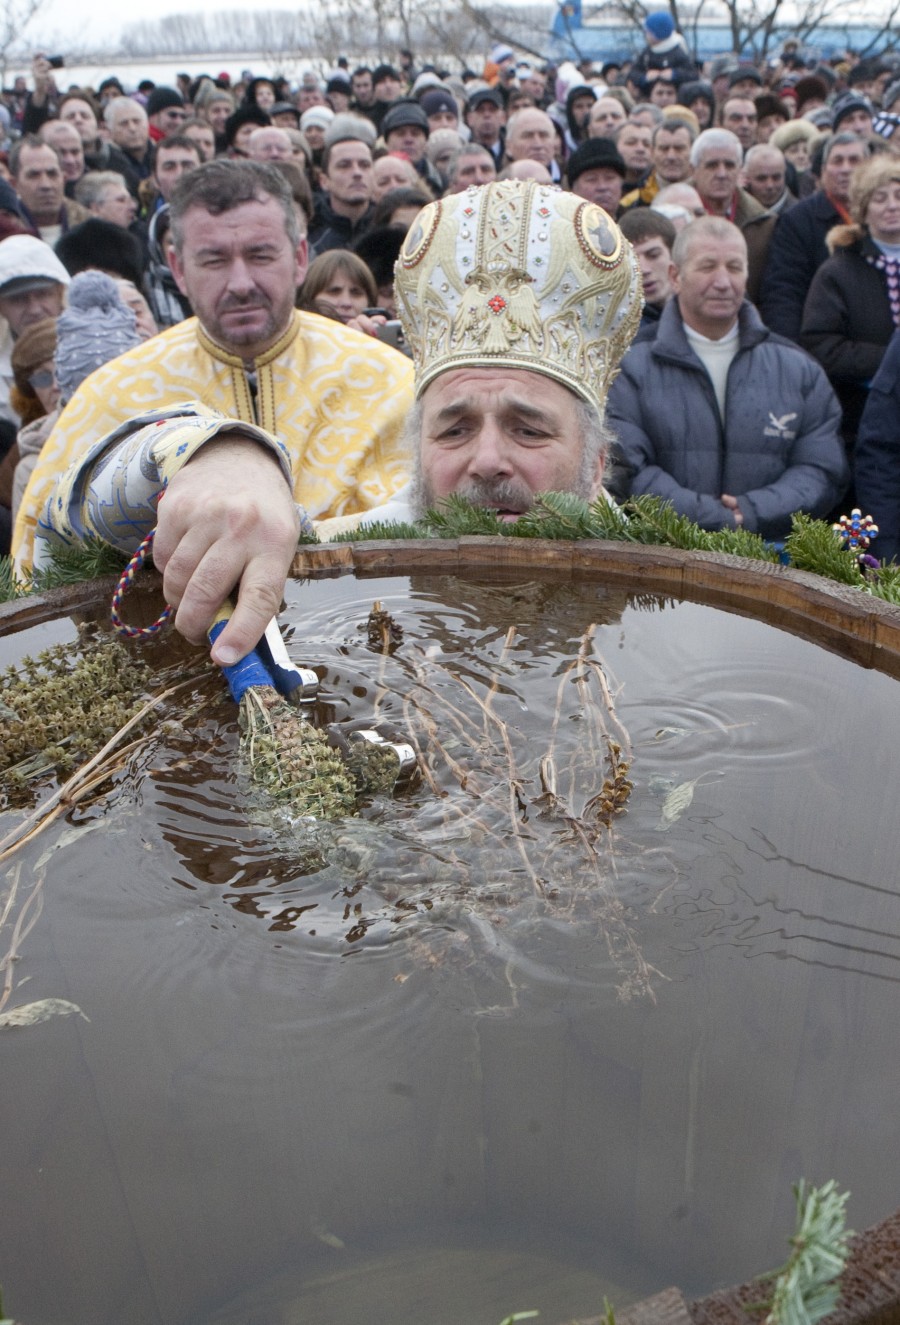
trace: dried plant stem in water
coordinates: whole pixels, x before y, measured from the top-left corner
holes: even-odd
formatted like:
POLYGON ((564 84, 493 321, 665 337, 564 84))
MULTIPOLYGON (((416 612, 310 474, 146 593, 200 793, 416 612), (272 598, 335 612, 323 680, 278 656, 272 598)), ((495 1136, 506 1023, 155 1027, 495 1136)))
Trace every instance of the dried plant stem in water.
MULTIPOLYGON (((20 945, 28 935, 40 916, 43 906, 42 888, 45 875, 41 870, 31 891, 22 903, 13 926, 8 949, 0 959, 0 971, 3 975, 3 984, 0 990, 0 1014, 5 1007, 13 990, 13 967, 18 958, 20 945)), ((2 912, 0 916, 0 934, 4 928, 17 901, 21 874, 21 865, 17 865, 9 874, 10 890, 3 902, 2 912)))
POLYGON ((533 868, 522 833, 521 808, 525 800, 507 725, 493 713, 488 700, 482 700, 469 683, 459 676, 454 676, 457 682, 482 710, 486 724, 491 722, 499 732, 507 769, 507 796, 510 824, 517 851, 535 892, 543 893, 544 889, 533 868))
POLYGON ((549 748, 537 755, 530 747, 527 733, 504 717, 505 700, 516 698, 510 663, 519 628, 508 628, 495 665, 481 683, 476 676, 408 648, 395 660, 408 675, 392 683, 402 699, 408 738, 416 749, 427 786, 442 799, 446 841, 459 843, 459 867, 479 861, 474 879, 454 879, 443 898, 465 905, 476 922, 479 898, 493 900, 492 926, 505 924, 508 917, 495 907, 505 895, 513 924, 525 900, 515 881, 520 874, 529 880, 531 895, 555 914, 589 914, 597 921, 617 977, 621 998, 654 997, 653 983, 660 974, 644 958, 626 908, 615 890, 617 871, 610 827, 624 810, 632 788, 628 779, 630 739, 615 709, 614 695, 601 660, 595 656, 596 625, 581 636, 576 656, 565 664, 557 691, 549 748), (578 718, 580 739, 560 770, 558 753, 563 723, 578 718), (447 790, 448 775, 462 796, 447 790), (605 772, 599 789, 597 772, 605 772))

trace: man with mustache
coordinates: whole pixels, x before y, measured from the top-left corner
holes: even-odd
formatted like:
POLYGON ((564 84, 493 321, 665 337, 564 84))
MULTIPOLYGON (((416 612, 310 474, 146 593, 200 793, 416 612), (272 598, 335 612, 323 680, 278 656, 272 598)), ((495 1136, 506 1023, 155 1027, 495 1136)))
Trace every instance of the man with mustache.
MULTIPOLYGON (((293 496, 286 520, 296 538, 295 498, 314 519, 363 510, 387 500, 407 477, 398 439, 412 399, 410 361, 389 346, 334 322, 294 309, 295 291, 306 275, 307 247, 287 183, 276 167, 260 162, 214 160, 183 175, 172 196, 173 274, 196 314, 92 374, 76 392, 47 441, 22 503, 12 545, 18 567, 30 565, 35 526, 56 478, 114 429, 129 432, 146 412, 186 406, 184 458, 201 448, 219 458, 200 493, 204 515, 214 523, 219 489, 224 508, 236 490, 242 493, 236 512, 229 508, 222 539, 210 533, 213 560, 228 567, 240 561, 239 544, 261 530, 264 541, 277 541, 285 520, 267 493, 271 485, 280 497, 288 476, 293 496), (243 488, 247 467, 229 465, 237 437, 264 437, 250 449, 260 452, 272 473, 243 488)), ((177 557, 168 584, 177 603, 183 589, 177 557)), ((165 535, 156 541, 157 564, 167 565, 169 549, 165 535)), ((195 474, 207 465, 206 453, 192 461, 195 474)))

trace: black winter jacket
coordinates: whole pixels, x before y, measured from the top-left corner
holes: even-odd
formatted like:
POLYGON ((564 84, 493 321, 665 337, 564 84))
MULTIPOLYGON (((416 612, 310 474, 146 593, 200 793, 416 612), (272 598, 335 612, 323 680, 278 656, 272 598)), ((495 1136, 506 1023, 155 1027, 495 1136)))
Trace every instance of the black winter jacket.
POLYGON ((800 342, 823 366, 840 400, 843 412, 842 432, 848 447, 853 447, 871 381, 880 366, 885 350, 895 331, 884 275, 867 260, 867 255, 877 256, 877 246, 867 236, 837 250, 816 272, 805 303, 800 342))
POLYGON ((773 331, 795 341, 799 340, 805 300, 816 271, 829 256, 825 240, 830 229, 844 220, 825 193, 815 193, 780 215, 773 233, 757 302, 764 322, 773 331))

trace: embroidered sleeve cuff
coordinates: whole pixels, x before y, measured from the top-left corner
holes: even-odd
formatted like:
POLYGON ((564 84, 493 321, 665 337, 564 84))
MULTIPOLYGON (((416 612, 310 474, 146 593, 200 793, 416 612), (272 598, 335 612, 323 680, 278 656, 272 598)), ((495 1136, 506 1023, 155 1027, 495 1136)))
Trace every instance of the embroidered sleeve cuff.
POLYGON ((98 441, 60 477, 37 524, 34 566, 45 564, 51 546, 72 545, 92 536, 130 555, 156 524, 156 502, 172 477, 205 445, 225 432, 259 443, 276 456, 288 485, 292 487, 291 460, 283 443, 259 427, 227 418, 201 405, 192 403, 140 415, 98 441))

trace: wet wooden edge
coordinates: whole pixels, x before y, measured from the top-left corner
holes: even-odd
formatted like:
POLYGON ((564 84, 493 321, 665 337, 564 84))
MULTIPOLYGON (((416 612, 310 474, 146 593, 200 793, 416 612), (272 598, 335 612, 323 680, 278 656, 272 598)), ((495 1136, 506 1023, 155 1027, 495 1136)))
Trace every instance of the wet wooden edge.
MULTIPOLYGON (((571 542, 475 537, 458 539, 316 545, 300 548, 291 569, 294 577, 314 579, 354 574, 361 578, 412 574, 480 575, 514 574, 605 583, 637 593, 653 594, 720 607, 773 624, 872 669, 900 678, 900 608, 805 572, 724 555, 600 541, 571 542)), ((851 1239, 851 1257, 842 1279, 841 1301, 824 1325, 900 1325, 900 1211, 851 1239)), ((756 1280, 689 1302, 675 1286, 615 1314, 619 1325, 759 1325, 759 1312, 747 1308, 760 1299, 761 1284, 756 1280)), ((98 600, 110 599, 119 577, 111 576, 0 605, 0 636, 30 628, 64 615, 97 608, 98 600)), ((159 591, 159 576, 151 570, 136 577, 138 589, 159 591)), ((598 1316, 572 1325, 604 1325, 605 1318, 598 1316)))
POLYGON ((718 607, 761 620, 806 639, 859 664, 900 679, 900 608, 847 586, 786 567, 719 554, 599 541, 572 542, 474 537, 451 540, 420 540, 321 545, 300 549, 292 568, 295 577, 310 578, 354 573, 361 577, 438 573, 463 576, 481 574, 524 574, 605 583, 637 593, 660 595, 718 607))
MULTIPOLYGON (((822 1320, 821 1325, 900 1325, 900 1214, 900 1210, 887 1219, 850 1238, 848 1262, 840 1281, 840 1294, 837 1309, 822 1320)), ((758 1305, 769 1290, 769 1284, 756 1278, 743 1284, 721 1290, 692 1301, 686 1300, 679 1289, 670 1287, 615 1314, 616 1325, 763 1325, 765 1318, 758 1305)), ((606 1316, 594 1316, 564 1323, 568 1325, 606 1325, 606 1316)))
MULTIPOLYGON (((830 649, 862 665, 900 678, 900 609, 859 591, 802 571, 723 555, 599 541, 570 542, 476 537, 451 540, 416 540, 316 545, 299 549, 291 570, 298 578, 326 578, 354 573, 360 578, 422 574, 531 576, 606 583, 626 590, 707 604, 759 619, 830 649)), ((111 597, 118 578, 111 576, 0 604, 0 634, 23 630, 66 613, 95 608, 100 600, 111 597)), ((136 577, 137 592, 158 589, 159 577, 151 570, 136 577)))
MULTIPOLYGON (((0 636, 15 633, 51 621, 60 616, 95 609, 104 598, 111 603, 111 599, 119 580, 119 575, 111 575, 97 579, 55 589, 39 595, 34 595, 0 604, 0 636)), ((159 576, 154 572, 144 572, 136 577, 135 583, 142 587, 158 586, 159 576)))

